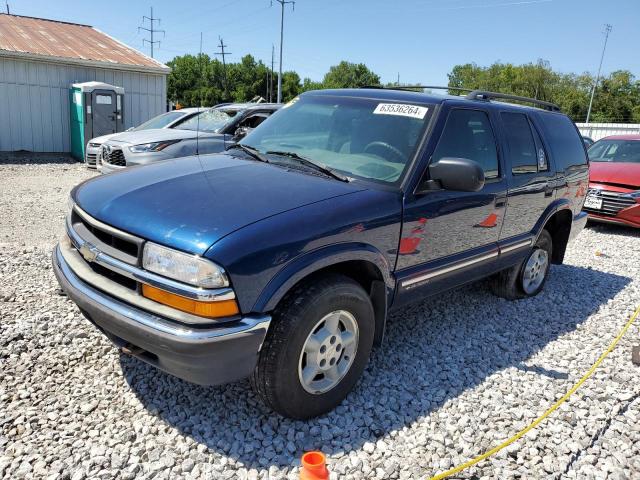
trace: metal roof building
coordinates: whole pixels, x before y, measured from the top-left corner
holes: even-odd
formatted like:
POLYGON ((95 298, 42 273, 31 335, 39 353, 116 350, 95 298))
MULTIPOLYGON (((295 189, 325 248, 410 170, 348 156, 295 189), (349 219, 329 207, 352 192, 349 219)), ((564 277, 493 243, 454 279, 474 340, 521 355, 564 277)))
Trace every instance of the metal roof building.
POLYGON ((124 87, 125 128, 137 125, 166 110, 166 79, 170 68, 127 46, 106 34, 90 26, 46 19, 0 14, 0 151, 70 152, 69 89, 72 83, 96 81, 124 87))

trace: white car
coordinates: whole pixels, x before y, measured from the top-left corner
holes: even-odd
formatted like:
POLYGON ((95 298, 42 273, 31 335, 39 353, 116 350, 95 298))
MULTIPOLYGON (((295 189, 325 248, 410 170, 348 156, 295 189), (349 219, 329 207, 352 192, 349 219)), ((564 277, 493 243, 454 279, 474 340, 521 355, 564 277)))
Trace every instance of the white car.
POLYGON ((169 129, 149 129, 138 132, 125 132, 113 137, 103 144, 101 153, 102 163, 101 172, 105 174, 121 170, 130 166, 144 165, 158 161, 200 154, 217 153, 223 151, 259 125, 282 105, 265 103, 237 103, 209 108, 169 129))
MULTIPOLYGON (((128 129, 127 131, 135 131, 151 129, 173 128, 193 116, 198 112, 199 108, 183 108, 185 109, 175 110, 159 115, 136 127, 128 129)), ((102 145, 111 138, 122 133, 122 131, 93 138, 87 144, 85 154, 85 163, 88 168, 96 168, 100 169, 102 163, 101 158, 102 145)))

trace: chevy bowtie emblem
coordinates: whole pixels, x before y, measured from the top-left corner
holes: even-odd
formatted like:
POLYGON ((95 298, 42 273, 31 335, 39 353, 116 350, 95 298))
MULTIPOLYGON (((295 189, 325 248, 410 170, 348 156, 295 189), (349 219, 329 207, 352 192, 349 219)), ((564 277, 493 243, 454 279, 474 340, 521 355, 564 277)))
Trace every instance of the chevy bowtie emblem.
POLYGON ((82 245, 79 250, 80 253, 86 261, 90 263, 95 261, 100 252, 95 246, 87 242, 82 245))

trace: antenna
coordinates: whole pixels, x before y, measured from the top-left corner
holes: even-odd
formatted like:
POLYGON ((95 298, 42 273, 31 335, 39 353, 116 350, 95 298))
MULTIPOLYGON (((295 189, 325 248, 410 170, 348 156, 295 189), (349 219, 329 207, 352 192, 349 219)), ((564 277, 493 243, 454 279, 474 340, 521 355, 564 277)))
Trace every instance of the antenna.
POLYGON ((273 92, 273 81, 274 65, 274 61, 275 47, 272 43, 271 69, 270 73, 271 71, 269 86, 269 102, 271 103, 273 100, 272 96, 273 92))
POLYGON ((161 19, 153 17, 153 7, 151 7, 151 17, 143 16, 142 20, 143 26, 138 26, 138 34, 142 29, 150 33, 150 40, 146 39, 147 38, 143 39, 143 44, 147 41, 150 45, 151 58, 154 58, 154 43, 160 45, 160 41, 154 41, 154 33, 159 32, 163 33, 163 39, 166 32, 163 30, 155 29, 154 26, 155 26, 154 22, 158 22, 160 25, 161 19), (145 20, 149 20, 150 28, 143 27, 145 20))
MULTIPOLYGON (((295 11, 295 0, 274 0, 281 4, 281 15, 280 48, 279 57, 280 55, 279 69, 278 86, 277 99, 277 103, 282 103, 282 67, 283 45, 283 36, 284 14, 284 8, 286 4, 292 4, 293 11, 295 11)), ((273 5, 273 0, 272 0, 270 5, 273 5)))
POLYGON ((225 100, 226 102, 228 94, 227 89, 227 80, 226 63, 225 59, 226 55, 231 55, 231 53, 225 52, 225 48, 229 45, 225 45, 222 38, 220 36, 219 38, 219 42, 220 42, 219 46, 221 50, 220 52, 216 52, 215 55, 219 55, 222 56, 223 68, 224 82, 225 100))
POLYGON ((585 123, 589 123, 590 116, 595 93, 600 77, 601 69, 604 57, 608 39, 609 34, 612 30, 612 25, 606 23, 605 28, 605 39, 601 57, 595 82, 594 83, 591 94, 586 121, 585 123))
MULTIPOLYGON (((199 124, 201 112, 203 105, 202 88, 200 88, 200 104, 198 110, 197 117, 196 140, 196 155, 199 155, 199 124)), ((202 54, 203 42, 203 35, 200 31, 200 48, 199 59, 201 74, 201 76, 204 76, 204 72, 202 66, 203 52, 202 54)))

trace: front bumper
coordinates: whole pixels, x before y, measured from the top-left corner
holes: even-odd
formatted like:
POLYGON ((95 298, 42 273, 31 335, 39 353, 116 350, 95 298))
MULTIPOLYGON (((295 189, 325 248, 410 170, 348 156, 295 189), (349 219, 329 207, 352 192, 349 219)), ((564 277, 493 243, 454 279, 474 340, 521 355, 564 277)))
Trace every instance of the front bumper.
POLYGON ((214 327, 193 327, 171 321, 116 299, 86 283, 73 272, 60 252, 60 247, 56 246, 53 255, 53 269, 58 281, 65 292, 79 307, 85 316, 114 342, 116 346, 148 363, 173 375, 193 383, 208 385, 228 383, 249 376, 255 368, 259 353, 271 320, 270 316, 245 317, 237 321, 214 327))

